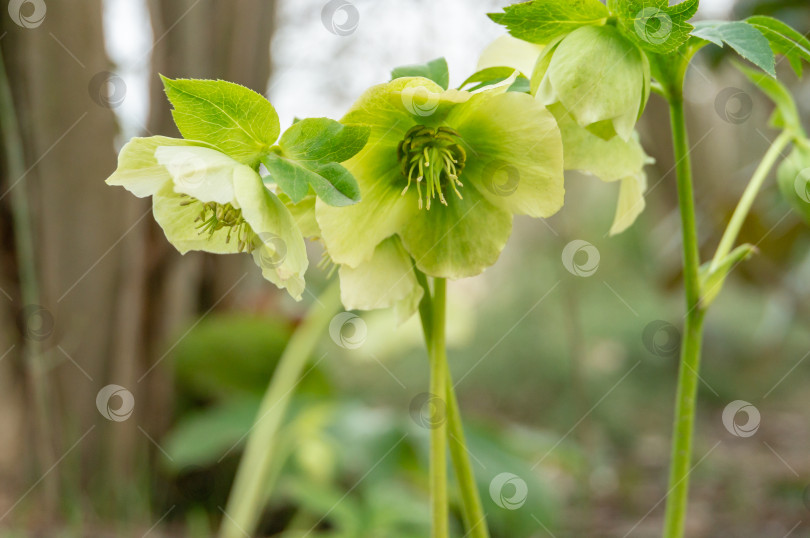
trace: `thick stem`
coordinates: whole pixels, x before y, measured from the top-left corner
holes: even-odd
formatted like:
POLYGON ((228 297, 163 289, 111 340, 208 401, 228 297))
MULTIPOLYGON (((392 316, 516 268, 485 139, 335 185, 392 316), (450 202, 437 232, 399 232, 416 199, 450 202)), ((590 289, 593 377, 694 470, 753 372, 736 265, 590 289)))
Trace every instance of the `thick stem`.
POLYGON ((684 278, 687 313, 684 333, 682 341, 671 454, 669 484, 666 508, 664 536, 668 538, 682 538, 687 510, 690 465, 692 458, 692 446, 700 361, 702 326, 705 312, 700 307, 699 258, 691 168, 683 102, 682 80, 668 92, 677 175, 679 203, 682 225, 684 278))
MULTIPOLYGON (((443 416, 436 423, 431 424, 429 476, 431 498, 432 538, 445 538, 449 537, 447 477, 447 423, 443 416)), ((445 336, 446 292, 446 280, 436 277, 434 285, 433 308, 430 353, 430 393, 446 406, 447 382, 447 365, 445 336)))
POLYGON ((785 131, 775 140, 760 163, 746 188, 727 226, 711 264, 711 270, 716 269, 722 262, 723 258, 729 254, 733 248, 742 226, 749 213, 754 202, 765 180, 783 151, 791 141, 792 135, 785 131))
MULTIPOLYGON (((469 456, 458 403, 450 371, 447 367, 446 379, 447 385, 446 397, 447 401, 447 421, 451 459, 460 490, 462 505, 462 516, 467 534, 470 538, 489 538, 489 532, 482 504, 476 484, 473 470, 469 456)), ((425 275, 417 270, 417 278, 424 290, 424 296, 419 306, 420 314, 425 340, 429 350, 432 346, 433 310, 432 299, 425 275)))
POLYGON ((245 448, 229 498, 219 534, 220 538, 240 538, 253 534, 268 493, 268 479, 277 450, 276 444, 278 433, 292 395, 301 378, 301 374, 311 354, 340 306, 338 281, 334 281, 310 308, 303 323, 296 329, 282 355, 261 403, 253 428, 249 434, 245 448))

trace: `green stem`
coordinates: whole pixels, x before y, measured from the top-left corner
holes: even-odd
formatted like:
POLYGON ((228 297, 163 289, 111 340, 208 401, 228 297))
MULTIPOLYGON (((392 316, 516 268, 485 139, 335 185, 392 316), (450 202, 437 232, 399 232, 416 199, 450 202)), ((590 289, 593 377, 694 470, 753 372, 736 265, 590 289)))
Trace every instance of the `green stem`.
MULTIPOLYGON (((430 437, 430 452, 429 477, 431 496, 432 538, 445 538, 449 537, 447 477, 447 427, 446 420, 442 420, 431 426, 430 437)), ((446 279, 435 278, 434 286, 431 340, 429 348, 430 362, 430 393, 445 403, 447 391, 447 375, 445 333, 446 295, 446 279)))
POLYGON ((301 378, 301 374, 310 356, 334 315, 339 311, 340 306, 338 280, 328 286, 317 301, 310 308, 302 324, 296 329, 282 355, 261 403, 253 428, 249 435, 226 508, 219 534, 220 538, 242 538, 253 533, 267 497, 267 482, 275 455, 278 433, 292 395, 301 378))
POLYGON ((742 196, 723 235, 711 264, 710 270, 715 270, 726 256, 730 253, 733 248, 742 226, 749 213, 754 202, 765 180, 783 151, 792 140, 792 135, 785 131, 773 142, 765 156, 758 166, 742 196))
MULTIPOLYGON (((446 375, 447 388, 446 392, 447 406, 447 421, 451 459, 461 494, 462 508, 462 516, 467 535, 471 538, 489 538, 489 532, 468 451, 458 402, 449 368, 447 368, 446 375)), ((432 346, 433 308, 430 289, 428 285, 426 276, 420 271, 416 270, 417 279, 424 290, 424 296, 419 306, 420 314, 425 340, 429 350, 432 346)))
POLYGON ((671 454, 669 484, 666 508, 664 536, 668 538, 682 538, 687 510, 689 477, 692 455, 692 442, 694 427, 703 321, 705 313, 700 305, 699 258, 691 168, 682 93, 683 76, 676 86, 668 91, 676 167, 679 203, 682 225, 684 278, 687 311, 685 327, 682 341, 671 454))

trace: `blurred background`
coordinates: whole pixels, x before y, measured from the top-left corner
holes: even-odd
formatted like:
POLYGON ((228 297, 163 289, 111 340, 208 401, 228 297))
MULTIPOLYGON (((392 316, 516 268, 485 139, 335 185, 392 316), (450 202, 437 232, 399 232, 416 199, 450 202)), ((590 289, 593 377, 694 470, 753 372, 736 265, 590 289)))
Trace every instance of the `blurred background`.
MULTIPOLYGON (((388 80, 392 67, 447 57, 453 85, 473 73, 479 52, 503 31, 485 16, 508 1, 145 0, 11 0, 0 18, 0 47, 15 107, 4 111, 0 219, 0 537, 211 536, 218 525, 246 433, 282 349, 327 276, 314 267, 308 276, 309 292, 300 305, 262 279, 248 257, 179 256, 150 217, 150 203, 103 184, 129 136, 177 135, 158 76, 227 79, 266 94, 278 110, 284 129, 295 117, 340 116, 367 86, 388 80)), ((663 513, 679 338, 683 317, 679 224, 666 106, 654 95, 638 127, 651 156, 646 210, 630 230, 616 238, 607 235, 618 190, 591 178, 570 176, 565 209, 548 221, 520 220, 499 263, 480 277, 450 284, 450 360, 468 430, 471 456, 494 537, 659 536, 663 513), (566 267, 562 251, 574 239, 594 246, 566 267), (587 263, 596 250, 599 265, 587 276, 567 270, 587 263)), ((740 239, 757 245, 761 253, 737 268, 707 320, 688 529, 689 537, 810 537, 810 300, 810 233, 768 182, 740 239), (758 421, 723 424, 722 410, 739 399, 758 421)), ((427 428, 413 400, 427 390, 427 362, 416 319, 397 327, 389 313, 358 313, 368 330, 359 347, 324 336, 281 433, 283 456, 261 525, 261 536, 417 537, 428 535, 427 428)), ((712 253, 739 196, 775 133, 766 127, 772 106, 713 50, 705 49, 689 73, 687 89, 701 245, 712 253)), ((807 0, 702 0, 699 17, 707 19, 770 13, 805 33, 810 30, 807 0)), ((777 70, 806 113, 810 107, 810 89, 783 62, 777 70)))

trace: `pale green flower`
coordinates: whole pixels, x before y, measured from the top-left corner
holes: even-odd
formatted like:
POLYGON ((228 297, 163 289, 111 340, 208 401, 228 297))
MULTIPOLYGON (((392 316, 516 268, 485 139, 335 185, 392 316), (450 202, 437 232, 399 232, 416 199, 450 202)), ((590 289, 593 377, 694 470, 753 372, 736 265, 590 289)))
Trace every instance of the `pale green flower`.
POLYGON ((646 55, 634 44, 621 35, 617 27, 609 26, 583 26, 549 44, 540 57, 532 77, 532 91, 544 105, 561 104, 579 125, 607 140, 616 134, 626 141, 630 138, 637 120, 643 111, 650 93, 650 66, 646 55))
MULTIPOLYGON (((617 207, 610 233, 615 234, 622 232, 632 224, 645 207, 644 194, 648 182, 643 167, 653 161, 645 153, 639 142, 637 133, 632 131, 627 139, 615 135, 605 139, 579 124, 563 103, 555 101, 547 107, 556 119, 562 135, 566 170, 576 170, 593 175, 606 182, 620 181, 620 186, 617 207)), ((521 69, 532 63, 538 65, 533 78, 534 91, 538 90, 540 77, 538 73, 545 72, 541 64, 551 59, 549 55, 543 53, 543 47, 522 41, 507 35, 497 39, 483 51, 480 67, 504 66, 521 69), (530 54, 535 51, 533 60, 530 54)))
POLYGON ((194 250, 223 254, 245 252, 250 254, 266 279, 287 290, 295 299, 300 299, 304 288, 304 274, 308 264, 303 238, 292 215, 278 197, 266 188, 257 172, 222 153, 198 142, 156 136, 147 138, 133 138, 121 150, 117 169, 107 180, 108 185, 121 185, 138 197, 153 196, 153 215, 168 239, 181 254, 194 250))
POLYGON ((430 276, 454 279, 477 275, 495 262, 511 234, 513 214, 548 218, 564 204, 562 140, 553 116, 537 101, 525 93, 507 92, 504 86, 477 93, 443 89, 428 79, 410 76, 370 88, 342 119, 344 123, 370 125, 371 133, 365 148, 344 164, 359 183, 363 199, 355 205, 337 208, 316 200, 316 218, 329 256, 340 268, 343 301, 346 308, 380 308, 399 304, 406 317, 415 309, 421 295, 412 266, 430 276))

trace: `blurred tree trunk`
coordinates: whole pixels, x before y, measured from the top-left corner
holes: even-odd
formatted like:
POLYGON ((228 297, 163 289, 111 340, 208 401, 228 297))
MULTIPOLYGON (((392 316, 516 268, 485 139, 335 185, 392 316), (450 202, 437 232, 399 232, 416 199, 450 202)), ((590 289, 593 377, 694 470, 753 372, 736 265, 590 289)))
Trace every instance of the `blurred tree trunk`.
MULTIPOLYGON (((37 431, 30 435, 19 432, 25 440, 18 462, 39 454, 34 480, 44 477, 29 501, 41 494, 36 517, 46 518, 59 485, 73 482, 69 491, 78 492, 82 463, 91 464, 100 456, 100 416, 94 404, 97 392, 106 382, 114 333, 113 315, 117 297, 119 253, 111 249, 130 225, 124 218, 124 201, 102 182, 115 166, 114 142, 116 126, 113 112, 90 89, 96 74, 110 69, 104 46, 100 0, 76 3, 47 3, 47 13, 41 24, 28 29, 3 16, 2 53, 6 64, 23 144, 26 172, 20 177, 4 176, 2 203, 8 212, 15 195, 5 196, 12 189, 22 189, 30 204, 36 271, 42 309, 34 319, 18 290, 11 289, 11 309, 19 318, 23 335, 39 328, 43 332, 34 339, 41 352, 33 358, 48 369, 27 379, 25 408, 30 417, 36 408, 30 397, 39 386, 51 401, 44 411, 50 418, 48 425, 29 420, 22 422, 37 431)), ((34 346, 31 339, 18 337, 14 350, 17 365, 23 362, 25 348, 34 346)), ((18 464, 18 499, 34 481, 18 464)), ((22 245, 14 245, 17 256, 22 245)), ((19 282, 22 274, 11 278, 19 282)))

